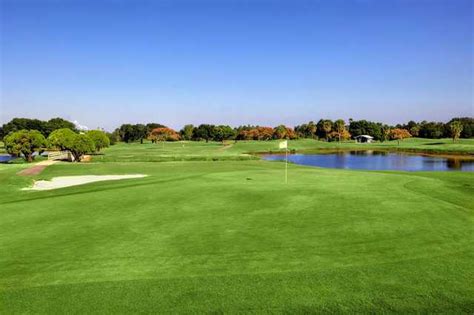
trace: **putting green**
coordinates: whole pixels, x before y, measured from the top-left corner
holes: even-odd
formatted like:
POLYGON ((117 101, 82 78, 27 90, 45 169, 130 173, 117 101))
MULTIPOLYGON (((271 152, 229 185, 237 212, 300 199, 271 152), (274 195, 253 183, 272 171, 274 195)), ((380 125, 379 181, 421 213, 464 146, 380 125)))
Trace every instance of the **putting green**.
MULTIPOLYGON (((290 165, 288 185, 284 183, 283 163, 256 160, 238 161, 210 161, 177 162, 116 162, 81 164, 60 163, 49 167, 34 179, 50 179, 57 176, 143 174, 148 177, 96 183, 47 191, 22 191, 33 179, 15 175, 23 166, 2 166, 0 172, 0 313, 191 313, 195 312, 266 313, 396 312, 405 313, 472 313, 474 309, 474 180, 474 174, 467 172, 375 172, 323 169, 290 165)), ((121 145, 106 152, 104 158, 120 160, 119 154, 138 156, 134 146, 121 145)), ((235 147, 220 151, 217 155, 231 155, 235 147)), ((201 154, 213 157, 208 146, 201 154)))

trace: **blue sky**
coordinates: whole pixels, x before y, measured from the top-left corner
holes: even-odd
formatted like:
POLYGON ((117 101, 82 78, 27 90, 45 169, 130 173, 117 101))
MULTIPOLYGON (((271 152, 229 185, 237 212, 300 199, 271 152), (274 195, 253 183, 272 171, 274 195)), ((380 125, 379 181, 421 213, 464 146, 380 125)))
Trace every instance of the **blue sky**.
POLYGON ((0 124, 14 117, 50 118, 58 116, 77 121, 92 128, 102 127, 110 130, 122 123, 161 122, 177 129, 186 123, 258 124, 274 126, 281 123, 292 125, 322 118, 367 119, 392 123, 426 119, 445 121, 454 116, 473 116, 473 0, 430 0, 276 1, 264 0, 242 1, 140 1, 1 0, 1 93, 0 124))

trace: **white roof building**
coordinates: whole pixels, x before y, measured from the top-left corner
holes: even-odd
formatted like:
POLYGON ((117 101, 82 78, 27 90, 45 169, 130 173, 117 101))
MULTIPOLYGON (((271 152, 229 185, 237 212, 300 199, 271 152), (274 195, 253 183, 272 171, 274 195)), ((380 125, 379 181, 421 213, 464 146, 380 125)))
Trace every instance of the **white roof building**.
POLYGON ((372 136, 368 135, 361 135, 354 137, 355 140, 360 143, 371 143, 374 138, 372 136))

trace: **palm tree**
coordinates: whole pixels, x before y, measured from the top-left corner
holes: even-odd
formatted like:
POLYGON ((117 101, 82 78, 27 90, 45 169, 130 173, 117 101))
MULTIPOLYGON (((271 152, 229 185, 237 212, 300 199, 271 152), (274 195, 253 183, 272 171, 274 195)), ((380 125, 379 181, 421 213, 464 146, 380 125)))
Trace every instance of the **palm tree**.
POLYGON ((341 136, 343 133, 345 129, 345 121, 342 119, 337 119, 334 124, 336 129, 337 135, 338 133, 338 137, 339 143, 341 140, 341 136))
POLYGON ((325 133, 326 137, 326 141, 328 141, 329 135, 330 131, 331 133, 332 126, 332 122, 329 120, 325 120, 323 123, 323 129, 325 133))
POLYGON ((454 121, 448 126, 450 127, 451 135, 453 139, 453 142, 455 142, 455 140, 459 138, 463 130, 463 126, 461 122, 459 121, 454 121))

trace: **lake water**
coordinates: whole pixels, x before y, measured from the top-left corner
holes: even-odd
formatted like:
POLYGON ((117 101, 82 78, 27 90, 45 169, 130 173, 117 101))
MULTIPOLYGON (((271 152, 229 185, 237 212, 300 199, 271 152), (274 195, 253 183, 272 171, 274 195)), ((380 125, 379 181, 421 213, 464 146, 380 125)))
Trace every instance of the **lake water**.
MULTIPOLYGON (((5 154, 0 154, 0 163, 6 163, 10 161, 11 160, 15 159, 17 157, 12 157, 11 155, 5 154)), ((48 156, 48 151, 45 151, 41 153, 41 156, 46 157, 48 156)), ((33 155, 34 156, 38 156, 38 152, 34 152, 33 155)))
MULTIPOLYGON (((377 151, 341 151, 321 154, 288 154, 288 161, 298 164, 328 168, 350 169, 373 170, 391 170, 414 171, 449 171, 453 170, 462 171, 474 171, 474 159, 459 157, 441 157, 377 151)), ((266 160, 285 160, 285 154, 270 154, 262 156, 266 160)))
POLYGON ((10 155, 0 155, 0 163, 5 163, 13 159, 10 155))

